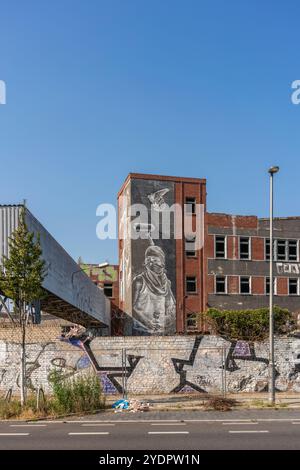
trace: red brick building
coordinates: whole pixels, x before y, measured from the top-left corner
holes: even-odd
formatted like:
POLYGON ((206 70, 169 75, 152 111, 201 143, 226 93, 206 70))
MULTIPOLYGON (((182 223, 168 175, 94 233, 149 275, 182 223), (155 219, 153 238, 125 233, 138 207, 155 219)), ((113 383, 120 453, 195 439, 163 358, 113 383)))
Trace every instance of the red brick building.
MULTIPOLYGON (((113 315, 113 334, 160 334, 164 335, 206 330, 200 315, 195 322, 195 315, 211 307, 234 310, 267 306, 269 301, 269 220, 256 217, 213 213, 206 212, 206 179, 201 179, 130 173, 126 179, 118 195, 119 227, 119 266, 110 267, 114 274, 109 278, 93 265, 89 265, 87 272, 94 281, 112 295, 113 315), (174 217, 169 238, 165 236, 162 220, 165 205, 179 204, 180 210, 174 217), (138 204, 147 208, 145 221, 130 214, 131 207, 138 204), (202 231, 203 243, 200 247, 195 245, 194 237, 189 235, 188 225, 192 232, 202 231), (196 227, 196 212, 198 206, 202 207, 201 227, 196 227), (136 239, 132 236, 133 225, 136 232, 144 232, 144 236, 136 239), (152 231, 156 224, 159 238, 152 239, 152 231), (150 269, 152 262, 154 269, 162 269, 158 274, 150 269), (158 218, 153 224, 152 213, 157 214, 158 218)), ((300 217, 274 218, 274 281, 275 304, 288 308, 293 312, 300 312, 300 217)))
MULTIPOLYGON (((270 288, 269 279, 270 242, 269 237, 269 219, 260 219, 255 216, 236 216, 225 214, 206 213, 206 232, 207 286, 207 305, 222 308, 238 309, 268 306, 268 296, 270 288)), ((300 237, 300 217, 274 218, 274 281, 275 303, 280 306, 288 308, 294 312, 300 311, 300 263, 299 241, 300 237)))
POLYGON ((119 265, 111 265, 107 263, 100 264, 90 264, 79 262, 81 268, 91 279, 99 288, 103 289, 105 295, 110 299, 111 303, 111 328, 111 334, 114 335, 122 334, 123 329, 122 322, 122 317, 121 313, 119 309, 119 265))
POLYGON ((193 246, 194 241, 192 233, 196 231, 196 212, 198 207, 202 207, 203 213, 200 230, 204 230, 204 218, 206 207, 206 179, 201 179, 139 174, 130 173, 125 181, 118 195, 119 223, 120 308, 128 317, 128 335, 136 329, 138 334, 172 334, 186 331, 188 317, 195 312, 201 312, 206 308, 205 263, 203 247, 196 250, 193 246), (136 204, 141 204, 147 208, 146 218, 141 223, 139 229, 145 231, 145 238, 134 239, 130 236, 129 229, 132 219, 129 208, 136 204), (176 205, 180 208, 174 217, 169 238, 165 237, 164 226, 161 220, 154 222, 148 218, 153 214, 163 217, 165 204, 169 207, 176 205), (158 263, 162 262, 165 272, 165 276, 156 276, 163 283, 157 288, 151 284, 152 273, 147 262, 150 258, 147 253, 155 254, 158 263), (147 226, 158 229, 160 238, 153 240, 147 236, 147 226), (174 235, 175 231, 180 234, 177 239, 174 235), (192 230, 189 237, 187 226, 192 230), (135 329, 134 322, 138 323, 135 329))

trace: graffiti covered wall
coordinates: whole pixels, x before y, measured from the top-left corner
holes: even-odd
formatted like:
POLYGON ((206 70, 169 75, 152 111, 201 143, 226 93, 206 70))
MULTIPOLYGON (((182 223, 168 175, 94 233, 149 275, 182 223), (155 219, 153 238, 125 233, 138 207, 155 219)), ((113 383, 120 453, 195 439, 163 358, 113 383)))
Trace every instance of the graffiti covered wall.
MULTIPOLYGON (((49 375, 51 371, 57 369, 61 371, 65 377, 73 377, 90 372, 98 375, 105 394, 121 394, 126 386, 128 394, 185 393, 192 392, 221 393, 225 385, 228 392, 267 392, 268 376, 268 343, 247 343, 243 341, 230 342, 215 336, 115 337, 90 338, 86 336, 80 339, 68 339, 37 342, 28 345, 26 357, 27 367, 27 384, 30 390, 35 391, 41 385, 46 392, 50 392, 49 375)), ((300 392, 300 338, 276 338, 275 344, 276 390, 281 391, 300 392)), ((19 392, 19 369, 20 347, 18 343, 8 342, 2 339, 0 343, 0 390, 3 395, 11 388, 14 394, 19 392)))

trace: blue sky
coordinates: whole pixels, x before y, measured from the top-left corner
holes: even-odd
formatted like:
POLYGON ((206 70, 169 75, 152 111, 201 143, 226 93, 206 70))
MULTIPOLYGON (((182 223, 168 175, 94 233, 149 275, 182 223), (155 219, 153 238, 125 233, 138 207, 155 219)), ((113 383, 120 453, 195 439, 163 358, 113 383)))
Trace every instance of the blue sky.
POLYGON ((273 163, 282 168, 276 178, 276 197, 275 212, 277 216, 300 215, 299 194, 300 105, 296 106, 291 103, 291 82, 300 78, 299 25, 300 4, 296 1, 275 2, 270 0, 187 1, 161 0, 26 0, 2 0, 0 6, 1 13, 0 40, 0 79, 7 83, 7 105, 0 105, 0 203, 17 203, 26 198, 30 209, 76 260, 80 254, 86 262, 117 261, 117 241, 101 241, 96 238, 96 207, 101 203, 115 203, 117 191, 129 172, 142 172, 207 178, 208 211, 268 216, 268 178, 266 170, 273 163))

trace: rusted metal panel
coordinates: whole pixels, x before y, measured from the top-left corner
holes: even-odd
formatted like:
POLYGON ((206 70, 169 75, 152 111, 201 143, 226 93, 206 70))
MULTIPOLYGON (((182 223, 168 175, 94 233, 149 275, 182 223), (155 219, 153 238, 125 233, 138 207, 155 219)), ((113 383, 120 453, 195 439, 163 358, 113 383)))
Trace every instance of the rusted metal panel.
MULTIPOLYGON (((43 283, 44 288, 58 298, 77 308, 85 314, 100 322, 104 326, 110 327, 110 303, 101 289, 97 288, 89 278, 80 268, 74 260, 31 213, 26 207, 26 214, 25 218, 28 230, 40 235, 40 240, 43 253, 43 257, 46 263, 47 273, 43 283)), ((0 256, 8 254, 8 238, 17 227, 20 212, 24 206, 0 206, 0 256)))

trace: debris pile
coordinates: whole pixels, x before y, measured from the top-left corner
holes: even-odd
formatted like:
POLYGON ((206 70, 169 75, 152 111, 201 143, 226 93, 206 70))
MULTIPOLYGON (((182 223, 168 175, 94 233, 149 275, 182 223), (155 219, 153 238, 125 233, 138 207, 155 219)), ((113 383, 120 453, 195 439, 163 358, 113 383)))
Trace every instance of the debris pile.
POLYGON ((132 412, 143 411, 141 412, 148 411, 149 411, 150 407, 150 404, 148 403, 143 402, 139 400, 134 399, 132 400, 120 399, 113 403, 111 407, 115 409, 115 412, 120 412, 124 410, 132 412))

